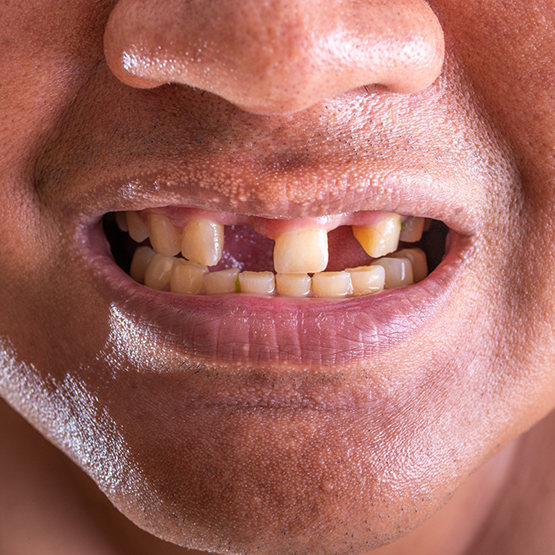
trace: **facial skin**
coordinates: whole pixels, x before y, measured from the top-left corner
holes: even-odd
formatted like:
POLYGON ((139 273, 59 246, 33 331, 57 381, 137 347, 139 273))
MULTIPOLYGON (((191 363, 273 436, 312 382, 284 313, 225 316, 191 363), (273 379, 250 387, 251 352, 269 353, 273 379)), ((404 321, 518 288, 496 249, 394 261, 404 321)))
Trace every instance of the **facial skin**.
POLYGON ((9 404, 91 476, 113 504, 137 525, 170 542, 200 550, 275 553, 365 552, 397 540, 432 516, 475 470, 554 408, 555 378, 552 371, 554 306, 553 193, 555 13, 551 2, 451 1, 281 1, 73 0, 2 2, 0 76, 0 134, 3 202, 0 207, 0 393, 9 404), (451 230, 446 260, 422 284, 360 301, 288 303, 231 296, 221 301, 180 298, 136 285, 113 262, 99 222, 106 213, 177 205, 277 219, 303 218, 365 210, 385 210, 442 220, 451 230), (283 335, 293 321, 299 336, 283 335))

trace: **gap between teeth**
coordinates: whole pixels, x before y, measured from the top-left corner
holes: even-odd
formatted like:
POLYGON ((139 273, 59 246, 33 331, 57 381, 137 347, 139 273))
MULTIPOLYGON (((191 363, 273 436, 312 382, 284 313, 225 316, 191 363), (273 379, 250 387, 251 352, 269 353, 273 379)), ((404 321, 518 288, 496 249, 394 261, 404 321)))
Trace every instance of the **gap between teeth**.
POLYGON ((376 259, 367 265, 338 272, 324 272, 328 264, 327 230, 316 227, 302 227, 284 232, 275 237, 274 266, 276 273, 243 271, 233 268, 210 272, 208 268, 220 262, 224 245, 224 226, 208 219, 194 219, 188 222, 180 232, 166 215, 149 213, 146 223, 136 212, 116 213, 116 220, 121 230, 129 233, 132 239, 139 243, 149 238, 152 246, 140 246, 135 250, 129 273, 134 280, 156 290, 165 290, 186 295, 245 293, 294 297, 325 297, 336 298, 373 294, 381 291, 410 285, 425 278, 428 272, 425 253, 419 248, 397 250, 399 242, 417 242, 421 238, 425 222, 424 218, 410 217, 403 220, 401 215, 386 213, 370 226, 352 226, 353 234, 369 256, 376 259), (176 258, 181 253, 184 258, 176 258))

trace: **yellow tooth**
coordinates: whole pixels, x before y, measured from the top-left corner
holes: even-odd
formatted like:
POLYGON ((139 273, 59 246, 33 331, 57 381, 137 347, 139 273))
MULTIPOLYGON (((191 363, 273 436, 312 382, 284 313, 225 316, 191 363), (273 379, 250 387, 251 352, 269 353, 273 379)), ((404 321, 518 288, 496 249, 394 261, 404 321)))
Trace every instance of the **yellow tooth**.
POLYGON ((353 290, 353 294, 358 296, 376 293, 381 291, 384 289, 385 279, 385 269, 381 266, 376 265, 374 266, 364 266, 345 270, 350 274, 353 290))
POLYGON ((294 297, 303 297, 308 295, 311 290, 311 278, 306 274, 277 274, 276 278, 277 290, 280 295, 294 297))
POLYGON ((181 238, 179 234, 169 218, 163 215, 151 213, 148 216, 148 225, 150 232, 150 241, 153 248, 156 252, 168 256, 174 256, 180 252, 181 246, 181 238))
POLYGON ((224 226, 206 219, 191 220, 183 230, 181 248, 182 255, 188 260, 208 266, 214 266, 220 261, 224 244, 224 226))
POLYGON ((406 258, 382 258, 372 263, 372 266, 377 265, 382 266, 385 271, 385 289, 392 289, 410 285, 414 283, 412 267, 410 261, 406 258))
POLYGON ((409 217, 404 221, 402 225, 402 229, 400 235, 400 241, 413 243, 419 241, 421 238, 423 233, 425 218, 417 217, 409 217))
POLYGON ((146 224, 138 214, 137 212, 126 212, 126 220, 129 234, 132 239, 138 243, 141 243, 149 237, 149 230, 146 224))
POLYGON ((345 271, 339 272, 323 272, 314 274, 312 280, 313 290, 316 297, 343 297, 349 295, 352 291, 351 278, 349 273, 345 271))
POLYGON ((119 229, 123 232, 128 232, 128 230, 127 217, 125 212, 116 212, 115 215, 116 222, 119 229))
POLYGON ((244 293, 250 293, 266 295, 270 295, 274 293, 275 287, 275 280, 273 272, 254 272, 246 271, 239 274, 240 291, 244 293))
POLYGON ((158 253, 156 253, 152 258, 146 270, 144 278, 144 282, 147 287, 157 290, 161 290, 169 284, 171 277, 173 265, 175 259, 158 253))
POLYGON ((390 255, 390 257, 399 258, 407 258, 411 262, 413 273, 414 282, 418 283, 428 276, 428 270, 425 252, 418 248, 413 248, 411 249, 402 249, 390 255))
POLYGON ((199 294, 204 292, 204 282, 203 277, 208 271, 207 267, 199 264, 181 259, 175 259, 170 282, 170 292, 192 295, 199 294))
POLYGON ((371 226, 352 226, 352 230, 354 235, 368 255, 374 258, 378 258, 396 250, 398 245, 401 229, 401 216, 397 214, 389 214, 376 224, 371 226))
POLYGON ((235 293, 237 290, 237 278, 240 271, 236 268, 221 270, 221 271, 205 273, 203 277, 205 289, 207 294, 224 294, 235 293))
POLYGON ((145 274, 150 262, 156 253, 154 250, 147 246, 141 246, 136 249, 132 259, 130 270, 130 275, 137 283, 144 283, 145 274))
POLYGON ((316 229, 307 228, 286 232, 277 237, 275 241, 274 254, 274 266, 276 273, 293 274, 299 274, 320 272, 324 270, 328 263, 328 247, 327 232, 322 229, 316 229))

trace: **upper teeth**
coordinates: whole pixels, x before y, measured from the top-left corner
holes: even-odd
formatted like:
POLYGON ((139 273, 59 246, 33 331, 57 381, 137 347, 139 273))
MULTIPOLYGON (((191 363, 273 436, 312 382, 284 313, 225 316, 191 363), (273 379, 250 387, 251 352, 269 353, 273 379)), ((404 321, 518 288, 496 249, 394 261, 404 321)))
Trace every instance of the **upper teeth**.
POLYGON ((150 241, 154 250, 159 253, 168 256, 175 256, 181 251, 181 238, 179 234, 169 218, 161 214, 150 213, 148 216, 148 225, 150 241))
POLYGON ((369 226, 353 226, 353 233, 356 238, 369 256, 376 258, 384 256, 396 250, 398 245, 401 231, 401 216, 394 214, 389 214, 376 224, 369 226))
POLYGON ((182 234, 181 250, 182 254, 186 259, 208 266, 216 265, 220 260, 222 254, 224 242, 224 226, 206 219, 191 220, 185 227, 182 234))
POLYGON ((296 274, 314 273, 324 271, 328 264, 328 247, 327 234, 324 229, 315 229, 305 228, 283 233, 276 238, 274 252, 274 268, 277 273, 296 274))
POLYGON ((236 267, 216 272, 209 272, 209 266, 215 266, 221 260, 224 244, 224 225, 205 218, 193 219, 186 223, 181 231, 163 214, 149 213, 146 224, 137 212, 128 212, 124 221, 120 215, 116 221, 137 243, 149 238, 152 248, 145 246, 136 249, 129 274, 137 281, 157 290, 169 289, 173 292, 185 294, 219 294, 237 291, 270 295, 277 289, 277 294, 295 297, 312 295, 323 297, 343 297, 349 295, 365 295, 418 282, 427 276, 426 257, 421 249, 406 249, 396 252, 399 241, 414 242, 420 239, 424 225, 423 218, 410 217, 402 224, 402 217, 397 214, 386 214, 372 225, 352 225, 353 234, 370 257, 380 260, 368 260, 368 265, 337 272, 325 272, 328 262, 327 230, 322 227, 299 227, 276 234, 274 251, 274 266, 277 276, 270 272, 240 272, 236 267), (181 252, 184 258, 175 258, 181 252), (381 258, 391 253, 391 257, 381 258))

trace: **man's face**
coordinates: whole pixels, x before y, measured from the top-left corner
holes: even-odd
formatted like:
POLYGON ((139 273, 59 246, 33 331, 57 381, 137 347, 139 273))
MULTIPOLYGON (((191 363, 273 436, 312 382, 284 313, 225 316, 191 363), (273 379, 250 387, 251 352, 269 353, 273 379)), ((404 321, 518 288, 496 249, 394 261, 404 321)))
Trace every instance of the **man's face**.
MULTIPOLYGON (((138 525, 170 541, 202 549, 270 552, 363 551, 393 541, 433 514, 472 471, 554 407, 555 379, 552 375, 555 265, 553 244, 555 91, 555 5, 550 2, 503 2, 499 0, 285 1, 70 0, 2 2, 0 73, 0 157, 3 198, 0 210, 0 392, 19 412, 86 470, 119 508, 138 525), (433 221, 421 244, 433 271, 420 283, 375 294, 337 298, 235 293, 182 295, 136 283, 114 260, 125 268, 135 244, 111 222, 119 211, 147 220, 164 214, 179 234, 191 220, 225 225, 222 267, 272 271, 272 244, 289 228, 329 230, 329 269, 342 271, 365 258, 351 230, 387 212, 433 221)), ((302 245, 292 259, 312 250, 302 245)))

